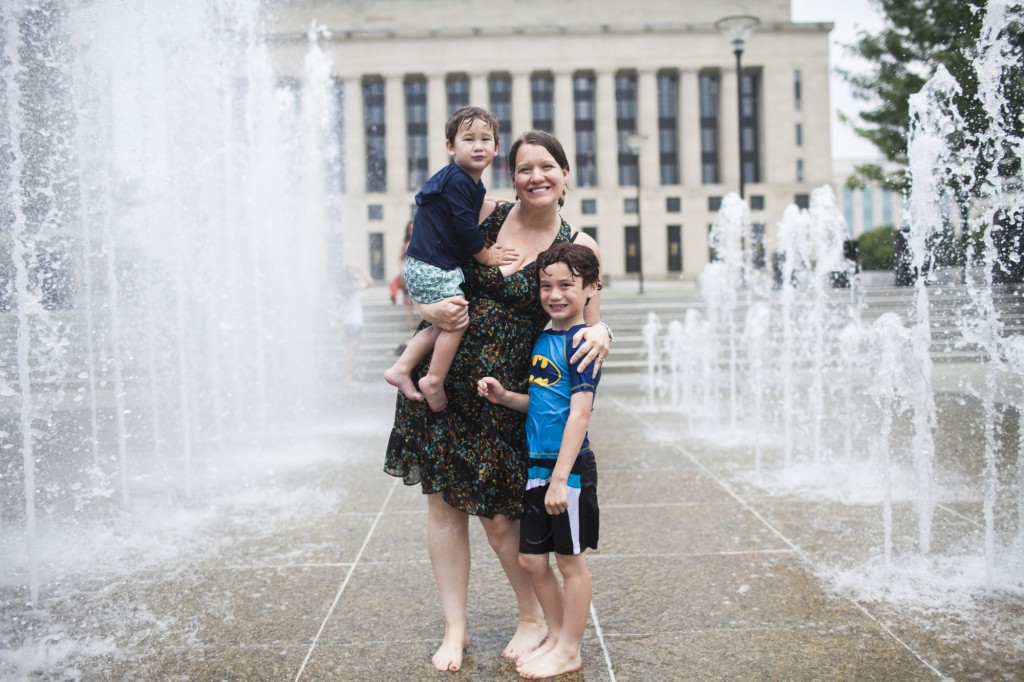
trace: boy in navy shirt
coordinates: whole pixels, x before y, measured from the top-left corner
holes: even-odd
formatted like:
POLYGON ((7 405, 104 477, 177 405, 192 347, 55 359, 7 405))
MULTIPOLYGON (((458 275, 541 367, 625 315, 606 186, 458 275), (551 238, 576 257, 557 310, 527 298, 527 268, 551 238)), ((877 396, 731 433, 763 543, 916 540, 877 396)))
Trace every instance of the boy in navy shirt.
MULTIPOLYGON (((410 296, 417 303, 432 303, 451 297, 464 297, 460 286, 464 279, 461 267, 471 256, 483 265, 494 266, 515 263, 518 252, 495 245, 487 247, 478 228, 479 218, 486 191, 481 179, 482 173, 492 162, 499 147, 497 118, 490 112, 479 107, 462 107, 449 117, 445 127, 447 152, 455 161, 429 178, 415 198, 418 206, 404 268, 405 285, 410 296)), ((385 372, 386 381, 400 389, 408 399, 427 403, 431 410, 439 413, 447 404, 444 383, 465 330, 443 331, 431 325, 415 335, 394 365, 385 372), (412 370, 433 351, 428 373, 415 384, 412 379, 412 370)))
POLYGON ((581 645, 592 595, 592 583, 584 553, 587 548, 597 549, 599 518, 596 463, 589 444, 587 430, 599 376, 591 364, 581 373, 567 361, 577 349, 572 344, 573 335, 585 326, 583 308, 599 288, 599 260, 588 247, 562 242, 541 253, 537 259, 541 305, 551 318, 551 328, 543 332, 533 349, 528 394, 509 392, 490 376, 478 381, 478 393, 493 403, 527 413, 527 444, 529 452, 529 468, 520 533, 520 564, 528 573, 543 608, 548 627, 548 637, 542 646, 517 660, 517 673, 529 679, 548 678, 582 669, 581 645), (549 562, 549 553, 553 551, 564 582, 564 591, 549 562))

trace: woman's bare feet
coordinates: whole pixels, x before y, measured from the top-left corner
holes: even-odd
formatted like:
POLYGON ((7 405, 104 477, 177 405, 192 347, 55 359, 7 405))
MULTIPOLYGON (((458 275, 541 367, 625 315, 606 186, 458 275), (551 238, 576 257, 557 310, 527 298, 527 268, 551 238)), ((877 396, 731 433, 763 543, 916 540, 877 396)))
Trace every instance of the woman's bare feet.
POLYGON ((535 650, 542 644, 548 633, 546 623, 519 620, 515 634, 502 653, 502 657, 515 660, 535 650))
POLYGON ((446 631, 445 639, 432 657, 432 663, 437 670, 443 672, 456 672, 461 669, 464 651, 469 646, 470 638, 466 633, 458 633, 446 631))
POLYGON ((582 668, 582 659, 579 651, 566 650, 556 646, 547 653, 534 659, 529 663, 517 667, 517 673, 521 676, 528 679, 544 679, 578 671, 582 668))
POLYGON ((440 412, 444 410, 447 404, 447 398, 444 389, 444 384, 443 380, 429 374, 419 379, 419 388, 429 407, 434 412, 440 412))
POLYGON ((417 390, 412 378, 411 374, 401 371, 396 364, 394 365, 385 372, 384 377, 386 382, 402 391, 407 399, 418 402, 423 402, 424 396, 417 390))

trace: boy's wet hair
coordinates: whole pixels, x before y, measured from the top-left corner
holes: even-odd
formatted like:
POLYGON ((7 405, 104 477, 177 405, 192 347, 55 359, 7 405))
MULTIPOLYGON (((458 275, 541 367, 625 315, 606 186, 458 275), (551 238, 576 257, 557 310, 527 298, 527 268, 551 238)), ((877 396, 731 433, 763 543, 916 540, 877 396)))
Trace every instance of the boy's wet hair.
POLYGON ((455 138, 461 129, 470 126, 474 120, 480 120, 490 127, 493 134, 496 148, 499 144, 499 124, 496 116, 491 112, 483 108, 472 106, 467 106, 459 109, 452 113, 445 125, 445 133, 448 141, 454 143, 455 138))
POLYGON ((537 269, 538 275, 552 265, 558 263, 565 263, 572 275, 576 278, 582 279, 584 288, 600 280, 600 265, 596 254, 589 247, 569 242, 561 242, 540 253, 537 258, 537 269))

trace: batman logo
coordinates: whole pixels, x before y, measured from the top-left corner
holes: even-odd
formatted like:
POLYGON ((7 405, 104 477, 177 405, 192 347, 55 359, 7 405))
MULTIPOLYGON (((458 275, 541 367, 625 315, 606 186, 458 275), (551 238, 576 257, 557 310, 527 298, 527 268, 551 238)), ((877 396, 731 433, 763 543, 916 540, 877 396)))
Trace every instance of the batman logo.
POLYGON ((529 383, 544 387, 557 384, 561 378, 561 372, 553 361, 546 357, 538 354, 532 357, 529 383))

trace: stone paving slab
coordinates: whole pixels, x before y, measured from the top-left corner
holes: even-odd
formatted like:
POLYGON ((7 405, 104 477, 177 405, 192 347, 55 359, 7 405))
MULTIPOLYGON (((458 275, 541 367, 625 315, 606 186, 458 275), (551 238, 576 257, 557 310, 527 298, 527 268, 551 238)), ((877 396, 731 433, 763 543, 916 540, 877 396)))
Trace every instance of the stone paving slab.
MULTIPOLYGON (((702 450, 673 436, 680 416, 645 412, 635 384, 620 379, 603 388, 591 435, 599 461, 602 534, 600 549, 590 554, 595 600, 584 643, 584 670, 561 680, 784 680, 1011 679, 1024 677, 1024 598, 994 594, 987 616, 974 624, 952 618, 924 619, 896 606, 860 604, 831 592, 819 574, 819 562, 842 562, 845 552, 870 550, 873 509, 770 496, 736 474, 740 453, 702 450)), ((189 563, 187 556, 166 573, 95 576, 80 598, 49 606, 49 620, 62 623, 70 640, 94 643, 69 661, 66 674, 32 679, 133 680, 516 680, 515 667, 499 658, 516 622, 513 597, 479 524, 472 521, 473 561, 469 607, 472 644, 459 674, 438 674, 429 663, 444 629, 425 545, 426 506, 418 487, 409 487, 381 472, 394 392, 374 385, 350 388, 341 418, 314 438, 337 446, 340 459, 290 471, 275 483, 309 494, 335 492, 336 500, 325 513, 251 524, 228 515, 216 528, 220 550, 189 563), (103 631, 121 613, 132 627, 103 631)))

